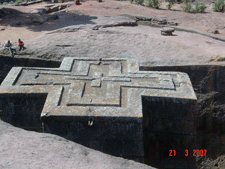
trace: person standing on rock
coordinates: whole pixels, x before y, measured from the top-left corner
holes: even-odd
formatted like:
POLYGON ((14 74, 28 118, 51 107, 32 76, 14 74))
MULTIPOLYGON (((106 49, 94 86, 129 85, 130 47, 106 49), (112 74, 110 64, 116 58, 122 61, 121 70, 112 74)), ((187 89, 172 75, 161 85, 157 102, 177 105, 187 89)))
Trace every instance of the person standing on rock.
POLYGON ((27 48, 24 47, 24 42, 22 41, 20 40, 22 39, 18 39, 19 50, 20 52, 22 48, 23 50, 27 48))
POLYGON ((9 51, 12 57, 14 57, 14 51, 17 52, 15 51, 17 50, 12 48, 12 42, 11 44, 10 40, 9 40, 5 42, 4 49, 9 49, 9 51))

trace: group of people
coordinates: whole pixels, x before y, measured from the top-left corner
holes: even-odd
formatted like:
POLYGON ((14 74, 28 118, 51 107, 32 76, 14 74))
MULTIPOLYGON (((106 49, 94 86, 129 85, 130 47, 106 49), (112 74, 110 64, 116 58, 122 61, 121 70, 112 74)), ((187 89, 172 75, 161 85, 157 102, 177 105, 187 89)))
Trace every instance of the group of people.
MULTIPOLYGON (((7 42, 6 40, 4 47, 5 49, 9 49, 9 51, 12 57, 14 57, 14 52, 17 52, 15 51, 17 50, 12 48, 12 44, 9 39, 7 42)), ((18 40, 19 51, 26 49, 24 46, 24 42, 22 41, 20 40, 22 39, 18 39, 18 40)))

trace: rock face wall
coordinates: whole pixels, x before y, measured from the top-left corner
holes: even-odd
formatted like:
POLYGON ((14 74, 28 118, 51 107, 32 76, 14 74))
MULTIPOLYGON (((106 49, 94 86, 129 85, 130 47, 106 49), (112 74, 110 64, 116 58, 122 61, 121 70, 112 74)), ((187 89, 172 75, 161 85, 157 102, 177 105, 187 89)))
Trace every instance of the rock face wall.
POLYGON ((41 113, 46 99, 46 95, 30 94, 31 95, 21 94, 23 95, 16 94, 18 95, 12 94, 13 95, 8 94, 10 95, 2 95, 0 98, 0 110, 2 111, 2 115, 1 119, 4 121, 9 123, 17 127, 23 128, 23 129, 35 131, 39 132, 43 132, 43 127, 42 122, 40 116, 41 113))
MULTIPOLYGON (((79 58, 70 57, 64 59, 59 68, 35 68, 13 67, 1 85, 0 90, 1 97, 8 99, 12 97, 31 100, 30 103, 33 104, 31 97, 35 98, 36 94, 40 95, 40 101, 47 95, 41 114, 41 119, 44 124, 44 132, 47 132, 59 135, 94 149, 110 154, 140 161, 145 161, 149 159, 143 155, 149 151, 155 155, 162 151, 159 158, 160 162, 167 163, 166 150, 162 150, 166 142, 148 142, 155 139, 155 134, 159 134, 156 139, 163 137, 165 141, 173 135, 177 136, 177 140, 170 140, 166 148, 173 148, 180 152, 183 145, 188 145, 191 150, 193 144, 186 144, 184 139, 191 139, 194 145, 194 137, 189 136, 196 130, 193 121, 193 114, 196 101, 196 97, 189 78, 187 74, 176 72, 169 72, 139 71, 138 61, 129 59, 123 59, 107 58, 103 59, 79 58), (160 144, 161 148, 152 149, 148 147, 156 144, 160 144), (168 133, 172 132, 171 136, 162 133, 168 133), (188 137, 182 137, 185 133, 188 137)), ((16 112, 7 107, 2 113, 4 118, 9 117, 16 112)), ((28 104, 18 103, 26 108, 28 104)), ((6 101, 1 103, 5 104, 10 103, 6 101)), ((189 162, 193 160, 188 158, 189 162)))
MULTIPOLYGON (((0 102, 0 111, 5 113, 1 113, 1 119, 4 121, 14 125, 15 126, 28 130, 39 131, 39 132, 43 131, 42 121, 41 120, 40 115, 42 111, 46 98, 47 94, 20 94, 22 95, 16 94, 11 94, 13 95, 8 94, 6 95, 1 95, 0 102)), ((10 70, 13 66, 40 67, 50 67, 55 68, 60 66, 60 62, 54 61, 49 61, 33 59, 20 58, 2 57, 1 55, 0 60, 0 85, 4 79, 7 75, 10 70)))
POLYGON ((47 133, 52 133, 56 134, 80 144, 91 148, 111 155, 123 157, 127 159, 131 159, 140 162, 144 162, 143 156, 144 152, 143 146, 142 119, 127 117, 93 117, 80 116, 82 117, 55 118, 48 118, 48 120, 44 122, 44 131, 47 133))
POLYGON ((189 66, 185 65, 183 66, 164 66, 150 67, 144 66, 140 67, 140 70, 149 71, 179 71, 184 72, 188 74, 192 82, 194 88, 197 93, 208 93, 213 91, 224 92, 225 92, 225 87, 224 89, 225 83, 225 78, 224 80, 225 72, 225 66, 219 65, 193 65, 189 66))
POLYGON ((207 149, 207 157, 214 159, 219 155, 224 154, 225 144, 225 83, 225 79, 224 81, 225 73, 225 66, 217 65, 192 65, 190 66, 169 66, 147 67, 141 67, 140 70, 150 71, 154 70, 155 71, 179 71, 184 72, 188 74, 192 82, 194 88, 197 94, 198 99, 197 104, 197 109, 195 114, 196 132, 197 135, 196 140, 196 147, 199 149, 207 149))
POLYGON ((154 97, 142 97, 143 109, 143 129, 144 141, 145 163, 150 164, 153 166, 161 168, 194 168, 195 162, 195 158, 190 154, 187 156, 185 156, 185 150, 188 150, 188 152, 192 152, 196 147, 196 132, 194 115, 196 106, 194 102, 187 101, 182 99, 160 98, 154 97))

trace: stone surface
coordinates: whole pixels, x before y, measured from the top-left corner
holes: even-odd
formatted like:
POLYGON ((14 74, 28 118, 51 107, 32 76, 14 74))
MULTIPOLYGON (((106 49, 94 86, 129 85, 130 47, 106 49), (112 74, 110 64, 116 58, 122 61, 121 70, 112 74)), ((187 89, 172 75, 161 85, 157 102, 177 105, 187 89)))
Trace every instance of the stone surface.
MULTIPOLYGON (((60 68, 29 68, 13 67, 1 85, 0 90, 1 96, 6 98, 3 106, 3 120, 10 122, 15 123, 19 117, 23 117, 28 119, 32 119, 29 114, 26 118, 23 112, 36 116, 40 113, 41 106, 36 106, 31 111, 29 106, 34 104, 32 100, 38 100, 40 105, 43 100, 38 94, 43 94, 43 97, 47 97, 42 109, 41 116, 44 126, 44 131, 60 135, 76 142, 112 155, 121 156, 138 161, 143 161, 144 150, 143 139, 143 112, 147 119, 153 119, 146 114, 149 103, 159 105, 158 103, 152 103, 158 100, 165 102, 171 102, 178 103, 186 107, 195 103, 196 97, 187 74, 175 72, 157 72, 139 71, 138 61, 129 59, 117 59, 113 58, 105 59, 77 58, 69 57, 71 58, 64 58, 60 68), (142 100, 147 104, 143 107, 142 100), (18 112, 23 113, 17 118, 18 112), (27 102, 21 99, 28 100, 31 100, 27 102), (13 100, 14 96, 18 98, 13 100), (17 107, 12 109, 9 107, 17 107)), ((175 110, 166 107, 167 111, 161 105, 158 111, 168 112, 168 117, 175 117, 189 119, 190 122, 183 122, 185 125, 191 123, 191 113, 186 110, 182 110, 181 107, 175 110), (176 117, 174 113, 180 114, 176 117)), ((195 128, 180 128, 189 132, 193 132, 195 128)), ((152 128, 148 124, 144 124, 144 129, 152 128)), ((150 140, 149 135, 145 140, 150 140)), ((41 123, 35 122, 37 126, 41 123)), ((183 126, 182 123, 177 126, 183 126)), ((169 129, 174 130, 174 128, 169 129)))
POLYGON ((162 25, 166 25, 167 24, 167 20, 165 19, 159 19, 158 22, 158 24, 162 25))
POLYGON ((27 131, 13 126, 0 120, 0 158, 0 168, 22 169, 30 168, 34 169, 47 168, 52 169, 50 168, 82 169, 86 169, 90 168, 95 169, 132 169, 136 168, 141 169, 153 169, 153 167, 149 166, 129 160, 108 155, 92 149, 82 146, 81 145, 52 134, 27 131))
POLYGON ((141 104, 140 96, 143 95, 170 97, 194 100, 196 99, 191 83, 187 75, 182 73, 152 72, 139 71, 138 63, 136 60, 116 59, 109 59, 105 58, 101 61, 97 59, 74 58, 72 57, 64 59, 59 69, 29 68, 24 68, 16 67, 12 69, 3 82, 1 86, 1 93, 49 93, 42 113, 42 117, 46 117, 61 114, 63 110, 69 110, 63 113, 64 116, 73 115, 81 115, 82 106, 106 106, 107 108, 96 107, 95 116, 129 116, 138 118, 142 117, 141 104), (130 107, 130 113, 125 113, 128 107, 130 107), (125 97, 120 97, 124 94, 125 94, 125 97), (124 90, 123 94, 121 92, 124 90))
POLYGON ((173 33, 175 29, 170 27, 165 27, 161 30, 161 34, 164 35, 172 35, 172 33, 173 33))
POLYGON ((47 17, 47 21, 49 21, 59 19, 58 15, 54 14, 55 15, 50 15, 47 17))
POLYGON ((32 2, 27 2, 27 5, 31 5, 36 3, 36 1, 30 1, 32 2))
POLYGON ((23 2, 19 5, 23 6, 27 6, 28 5, 27 2, 23 2))
POLYGON ((166 16, 155 16, 157 17, 153 16, 145 16, 129 14, 121 14, 121 16, 126 16, 137 21, 138 25, 143 25, 155 27, 161 27, 163 25, 171 25, 176 26, 179 24, 173 21, 176 19, 169 18, 166 16))
POLYGON ((54 4, 48 4, 46 5, 42 5, 45 7, 49 7, 49 8, 54 6, 54 4))
POLYGON ((27 25, 37 25, 44 24, 46 22, 55 20, 59 19, 59 16, 55 14, 50 15, 44 14, 39 10, 35 10, 31 12, 34 14, 43 14, 38 17, 30 18, 25 19, 27 20, 15 20, 15 21, 10 24, 16 26, 27 25))
POLYGON ((55 6, 50 7, 49 12, 54 12, 58 11, 60 6, 59 5, 55 5, 55 6))
POLYGON ((174 32, 175 29, 170 27, 165 27, 161 30, 163 31, 170 32, 174 32))
POLYGON ((38 8, 36 8, 32 13, 36 12, 37 10, 37 13, 41 14, 45 14, 47 10, 45 9, 47 8, 40 7, 38 8))
POLYGON ((0 31, 4 31, 5 29, 5 27, 0 27, 0 31))
MULTIPOLYGON (((142 26, 137 29, 133 27, 109 28, 99 29, 98 31, 89 29, 88 27, 86 28, 79 26, 72 26, 64 28, 60 29, 50 32, 46 35, 39 38, 37 40, 26 43, 27 50, 25 52, 30 54, 34 57, 41 58, 47 58, 56 59, 57 57, 61 57, 61 59, 65 56, 85 56, 93 58, 104 57, 109 58, 113 56, 116 56, 120 58, 133 58, 138 59, 140 63, 144 63, 150 65, 165 65, 188 64, 194 63, 197 58, 191 56, 193 55, 185 51, 171 43, 166 40, 164 41, 160 40, 161 36, 160 33, 160 29, 150 28, 142 26), (154 33, 154 36, 150 36, 151 33, 154 33), (40 46, 40 48, 36 48, 36 46, 40 46), (51 56, 45 56, 47 55, 53 55, 51 56), (165 55, 167 56, 165 60, 165 55)), ((180 38, 180 42, 183 38, 180 35, 167 40, 172 40, 175 38, 180 38)), ((206 60, 203 56, 202 60, 206 60)), ((98 22, 96 18, 95 22, 98 22)), ((184 49, 190 49, 189 47, 184 49)), ((55 21, 60 21, 61 19, 55 21)), ((187 35, 188 37, 191 35, 187 35)))

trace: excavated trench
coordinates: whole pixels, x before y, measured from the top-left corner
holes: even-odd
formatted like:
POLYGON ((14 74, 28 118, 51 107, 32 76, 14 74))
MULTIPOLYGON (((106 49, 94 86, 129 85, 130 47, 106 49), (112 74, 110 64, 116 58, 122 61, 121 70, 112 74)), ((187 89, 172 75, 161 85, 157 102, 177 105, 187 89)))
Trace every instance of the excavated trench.
MULTIPOLYGON (((175 71, 184 72, 188 74, 190 78, 198 99, 197 102, 197 110, 195 113, 196 137, 196 149, 203 150, 207 150, 207 156, 200 156, 196 157, 197 165, 208 157, 214 159, 220 155, 225 154, 225 86, 225 66, 213 65, 192 65, 190 66, 167 66, 147 67, 141 66, 139 70, 150 71, 175 71)), ((5 100, 3 95, 0 99, 0 110, 5 110, 0 112, 0 116, 2 120, 10 123, 15 126, 23 128, 28 130, 39 131, 39 132, 43 131, 42 127, 42 123, 40 119, 40 115, 47 95, 39 95, 37 94, 30 99, 25 99, 31 97, 28 93, 23 99, 7 97, 5 100), (12 110, 16 112, 14 116, 7 114, 7 110, 12 110), (5 106, 8 103, 13 103, 5 106)), ((0 84, 2 82, 10 70, 13 66, 22 67, 44 67, 55 68, 59 67, 61 62, 55 61, 33 59, 21 58, 15 58, 0 56, 0 84)), ((167 149, 171 145, 165 145, 167 149)))
POLYGON ((191 80, 194 89, 197 96, 197 109, 195 113, 196 136, 196 149, 201 150, 207 150, 207 156, 196 156, 197 165, 207 158, 214 159, 219 156, 225 154, 225 78, 225 66, 215 65, 192 65, 190 66, 169 66, 147 67, 140 67, 140 70, 155 71, 175 71, 184 72, 188 74, 191 80))
MULTIPOLYGON (((4 121, 9 123, 17 127, 23 128, 23 129, 41 132, 43 131, 42 124, 40 117, 41 112, 43 108, 47 95, 48 94, 26 94, 25 96, 21 94, 22 98, 18 93, 15 97, 13 94, 9 96, 3 95, 0 98, 0 118, 4 121), (14 112, 14 114, 13 115, 8 112, 14 112)), ((15 58, 0 56, 0 85, 4 79, 7 75, 11 68, 15 66, 18 67, 43 67, 56 68, 60 66, 61 62, 32 59, 20 58, 15 58)))

